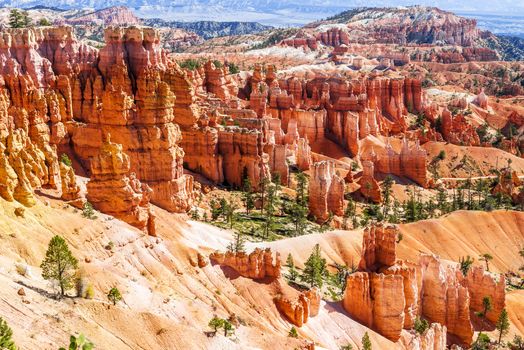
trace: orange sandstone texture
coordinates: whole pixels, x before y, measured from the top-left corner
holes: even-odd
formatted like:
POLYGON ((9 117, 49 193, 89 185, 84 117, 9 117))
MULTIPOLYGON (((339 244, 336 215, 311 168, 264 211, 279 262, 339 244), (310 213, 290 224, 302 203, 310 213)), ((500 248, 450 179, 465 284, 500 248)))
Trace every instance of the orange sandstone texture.
MULTIPOLYGON (((125 28, 108 28, 105 33, 106 45, 101 51, 77 42, 70 27, 7 29, 0 40, 0 64, 3 78, 0 82, 0 127, 18 140, 22 132, 26 149, 35 149, 29 156, 41 166, 33 167, 31 173, 17 174, 17 184, 13 186, 14 176, 9 176, 10 185, 24 204, 31 205, 32 188, 43 186, 60 187, 61 177, 56 145, 72 145, 75 154, 85 167, 89 168, 89 159, 97 155, 104 132, 111 132, 115 141, 122 145, 124 151, 130 155, 131 168, 139 179, 149 184, 154 189, 152 201, 171 211, 182 211, 188 209, 192 196, 192 179, 184 175, 182 165, 183 151, 177 144, 180 138, 180 132, 177 125, 173 123, 173 105, 175 98, 172 89, 173 75, 177 68, 169 61, 159 45, 159 34, 154 30, 135 27, 125 28)), ((5 154, 14 156, 17 150, 3 141, 6 150, 5 154)), ((13 174, 19 166, 10 162, 10 169, 4 161, 6 172, 13 174)))
POLYGON ((496 322, 502 310, 505 306, 505 278, 503 274, 495 275, 489 272, 485 271, 483 266, 473 266, 466 276, 466 282, 470 295, 470 308, 474 311, 479 312, 483 312, 484 308, 483 303, 483 298, 487 297, 491 299, 491 310, 489 310, 485 316, 487 319, 494 323, 496 322))
POLYGON ((389 339, 396 341, 400 338, 402 329, 411 329, 417 316, 446 327, 435 329, 430 333, 413 340, 421 345, 425 343, 442 343, 442 330, 449 332, 460 345, 471 345, 473 336, 473 328, 470 318, 471 311, 482 311, 482 299, 487 296, 492 299, 493 309, 486 317, 491 321, 495 320, 505 304, 504 276, 496 276, 486 272, 480 267, 474 267, 465 278, 457 265, 447 265, 434 255, 421 255, 418 264, 396 260, 396 241, 399 230, 396 226, 376 225, 364 231, 361 260, 359 264, 359 271, 348 276, 343 305, 349 315, 368 327, 376 330, 389 339))
POLYGON ((329 161, 322 161, 313 164, 312 175, 309 181, 309 209, 311 214, 314 215, 318 222, 322 222, 328 219, 330 213, 337 215, 343 215, 344 209, 344 179, 339 176, 335 170, 334 163, 329 161))
POLYGON ((237 253, 229 252, 223 253, 215 252, 210 255, 211 260, 220 265, 227 266, 236 271, 239 275, 253 279, 265 279, 263 278, 278 279, 281 275, 280 269, 281 267, 281 263, 278 252, 274 260, 271 250, 269 248, 264 250, 257 248, 249 254, 242 252, 237 253))
POLYGON ((319 291, 315 288, 301 293, 300 293, 297 299, 291 299, 282 295, 277 296, 275 299, 275 303, 279 311, 283 313, 288 319, 290 321, 297 326, 300 327, 307 322, 309 318, 318 315, 320 302, 321 299, 319 291))
POLYGON ((93 205, 96 209, 113 216, 149 233, 154 236, 155 232, 154 216, 149 205, 152 190, 145 184, 141 184, 134 173, 130 173, 130 158, 123 152, 121 144, 112 143, 108 138, 101 147, 99 155, 95 158, 91 160, 91 178, 87 185, 87 198, 93 205))

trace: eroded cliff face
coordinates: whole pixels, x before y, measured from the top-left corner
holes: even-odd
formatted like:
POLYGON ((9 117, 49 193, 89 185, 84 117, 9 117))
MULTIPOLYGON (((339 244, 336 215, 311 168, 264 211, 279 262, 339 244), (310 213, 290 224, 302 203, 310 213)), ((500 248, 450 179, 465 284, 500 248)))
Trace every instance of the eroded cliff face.
POLYGON ((130 172, 130 159, 128 155, 124 153, 122 145, 111 142, 109 134, 105 136, 104 142, 99 151, 98 156, 92 159, 90 163, 91 169, 91 177, 87 185, 87 198, 94 207, 104 213, 111 215, 128 223, 154 236, 155 232, 154 216, 149 204, 152 192, 151 188, 148 185, 140 183, 135 174, 130 172))
POLYGON ((474 266, 468 273, 466 277, 466 282, 470 295, 470 309, 476 312, 484 312, 483 298, 488 297, 491 301, 491 310, 488 311, 485 316, 488 320, 494 323, 498 320, 499 315, 505 306, 505 288, 506 282, 503 274, 497 275, 485 271, 483 266, 474 266))
POLYGON ((3 144, 5 149, 2 156, 14 161, 3 161, 8 185, 2 195, 10 200, 14 192, 23 204, 31 205, 32 188, 43 186, 60 187, 60 171, 56 146, 71 147, 84 166, 88 169, 90 158, 98 154, 104 133, 112 133, 114 141, 122 145, 124 152, 129 153, 131 170, 153 189, 152 202, 171 211, 183 211, 187 209, 192 197, 192 179, 183 174, 182 161, 184 153, 177 144, 180 139, 180 130, 174 122, 174 96, 171 77, 178 68, 168 60, 159 45, 159 36, 155 30, 136 27, 106 29, 106 46, 100 51, 77 42, 70 27, 9 29, 3 32, 0 43, 0 57, 3 78, 0 84, 2 115, 3 144), (25 160, 26 164, 36 164, 22 172, 16 163, 25 160), (23 144, 25 150, 19 154, 23 144))
POLYGON ((222 253, 216 252, 210 255, 211 261, 231 268, 236 271, 239 275, 253 279, 262 279, 266 278, 273 279, 278 279, 281 275, 280 266, 281 268, 281 263, 278 252, 275 259, 270 249, 262 250, 258 248, 248 254, 241 252, 236 253, 230 252, 222 253))
POLYGON ((307 291, 300 293, 297 298, 288 297, 281 294, 275 298, 275 304, 278 310, 283 313, 290 322, 299 327, 300 327, 308 321, 310 317, 314 317, 318 314, 321 297, 319 291, 315 288, 314 288, 307 291))
MULTIPOLYGON (((405 296, 404 277, 396 270, 391 270, 386 274, 382 271, 395 265, 396 259, 396 254, 395 250, 398 231, 395 226, 374 226, 365 230, 363 240, 361 260, 359 264, 359 271, 348 276, 346 289, 343 302, 344 309, 353 317, 363 324, 375 330, 389 339, 396 342, 400 339, 406 316, 405 312, 407 300, 405 296)), ((414 302, 411 297, 409 308, 414 302)))
POLYGON ((328 219, 330 213, 337 215, 343 215, 344 211, 344 179, 339 176, 336 172, 333 162, 327 161, 322 161, 313 164, 312 175, 309 181, 309 208, 311 215, 314 215, 318 222, 323 222, 328 219))
MULTIPOLYGON (((359 264, 359 271, 348 276, 346 289, 343 301, 343 307, 350 315, 361 323, 377 331, 389 339, 396 341, 400 339, 402 329, 412 330, 417 317, 426 319, 433 324, 427 332, 410 338, 409 342, 416 345, 415 349, 434 349, 445 349, 446 339, 446 332, 452 335, 451 341, 456 344, 470 346, 474 333, 471 319, 472 311, 482 311, 482 298, 488 297, 492 300, 493 308, 486 318, 491 321, 496 319, 504 307, 505 293, 503 277, 490 274, 480 267, 474 267, 465 278, 457 265, 450 265, 443 262, 435 255, 421 255, 418 263, 405 262, 396 260, 396 250, 398 231, 397 226, 388 226, 376 225, 364 231, 361 260, 359 264)), ((408 341, 403 338, 402 342, 408 341)))

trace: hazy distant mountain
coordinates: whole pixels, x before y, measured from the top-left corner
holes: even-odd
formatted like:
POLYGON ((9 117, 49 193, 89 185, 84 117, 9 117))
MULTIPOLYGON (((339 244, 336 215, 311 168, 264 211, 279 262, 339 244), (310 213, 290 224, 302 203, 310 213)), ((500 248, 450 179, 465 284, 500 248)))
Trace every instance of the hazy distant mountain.
MULTIPOLYGON (((524 1, 502 0, 495 1, 489 0, 466 0, 462 1, 450 0, 306 0, 144 0, 54 0, 53 6, 66 9, 87 7, 97 9, 122 5, 132 8, 139 17, 152 18, 181 21, 254 21, 271 25, 285 25, 302 24, 330 16, 349 8, 364 6, 376 6, 387 7, 391 6, 424 5, 436 6, 443 9, 461 12, 466 12, 492 14, 503 14, 512 15, 516 13, 524 13, 524 1)), ((49 0, 0 0, 0 6, 29 7, 40 5, 49 5, 49 0)))
POLYGON ((195 33, 206 39, 222 36, 250 34, 261 32, 273 28, 273 27, 254 22, 227 22, 205 21, 188 22, 172 21, 163 20, 158 18, 151 18, 142 20, 144 25, 155 27, 163 27, 184 29, 195 33))

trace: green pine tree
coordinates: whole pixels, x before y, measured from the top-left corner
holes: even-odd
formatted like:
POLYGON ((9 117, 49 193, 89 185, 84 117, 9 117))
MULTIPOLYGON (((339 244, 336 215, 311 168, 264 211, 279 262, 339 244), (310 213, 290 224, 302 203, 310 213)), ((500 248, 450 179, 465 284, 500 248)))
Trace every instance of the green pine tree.
POLYGON ((372 345, 369 337, 368 332, 365 332, 365 333, 362 339, 362 344, 363 350, 372 350, 372 345))
POLYGON ((489 296, 485 296, 484 298, 483 296, 482 302, 483 306, 482 317, 486 317, 488 311, 489 312, 492 308, 492 304, 491 299, 489 296))
POLYGON ((384 217, 386 217, 390 207, 391 201, 392 187, 395 182, 394 181, 393 179, 389 174, 384 180, 382 184, 383 209, 383 213, 384 217))
POLYGON ((310 287, 317 287, 321 288, 323 284, 323 278, 326 273, 326 259, 321 257, 321 252, 319 244, 316 244, 311 254, 307 260, 305 264, 303 272, 301 276, 302 280, 310 285, 310 287))
POLYGON ((255 200, 253 191, 251 183, 248 177, 245 177, 243 183, 243 192, 242 197, 246 211, 246 214, 250 214, 250 212, 255 206, 255 200))
POLYGON ((265 206, 264 210, 266 219, 264 227, 264 234, 267 239, 270 232, 272 232, 274 224, 274 219, 277 209, 279 206, 279 195, 278 191, 280 186, 275 183, 271 183, 266 186, 267 190, 265 201, 265 206))
POLYGON ((217 333, 218 329, 222 328, 224 324, 224 319, 219 318, 215 316, 209 321, 208 325, 211 329, 212 327, 215 335, 217 333))
POLYGON ((469 255, 466 257, 461 257, 459 261, 460 267, 460 269, 463 275, 464 275, 465 278, 471 267, 474 262, 474 258, 473 260, 469 255))
POLYGON ((490 262, 493 258, 493 256, 492 255, 488 253, 483 253, 485 254, 480 255, 479 259, 480 261, 484 261, 486 265, 486 270, 489 271, 489 260, 490 262))
POLYGON ((236 232, 234 236, 234 240, 228 245, 227 249, 228 251, 236 254, 239 253, 245 253, 245 241, 244 234, 241 232, 236 232))
POLYGON ((74 282, 76 271, 78 268, 78 261, 72 254, 67 244, 63 238, 59 236, 54 236, 51 240, 48 247, 45 258, 41 265, 42 273, 42 277, 47 280, 56 281, 60 288, 60 297, 64 296, 66 290, 70 289, 74 286, 74 282))
POLYGON ((288 254, 288 256, 286 260, 286 266, 288 267, 289 275, 289 279, 292 281, 296 281, 296 280, 298 276, 298 272, 296 269, 293 258, 291 254, 288 254))
POLYGON ((499 332, 499 336, 498 343, 501 344, 502 338, 508 333, 510 325, 509 320, 508 314, 506 310, 507 309, 503 309, 500 314, 496 324, 496 328, 499 332))
POLYGON ((8 325, 7 322, 0 317, 0 349, 3 350, 17 350, 17 348, 12 338, 13 333, 11 329, 8 325))
POLYGON ((114 287, 110 289, 107 296, 109 300, 110 301, 114 304, 112 305, 116 305, 116 303, 122 299, 122 297, 120 291, 115 287, 114 287))
MULTIPOLYGON (((69 350, 91 350, 94 348, 94 344, 87 339, 86 338, 83 334, 81 334, 77 337, 76 337, 72 335, 70 337, 70 343, 68 349, 69 350)), ((62 347, 58 350, 64 350, 66 349, 62 347)))

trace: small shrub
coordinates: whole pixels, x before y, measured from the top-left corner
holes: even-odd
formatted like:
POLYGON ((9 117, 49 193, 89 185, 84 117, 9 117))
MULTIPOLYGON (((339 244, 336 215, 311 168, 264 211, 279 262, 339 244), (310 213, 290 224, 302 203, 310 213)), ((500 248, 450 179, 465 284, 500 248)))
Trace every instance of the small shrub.
POLYGON ((370 340, 368 332, 365 332, 365 333, 362 339, 362 346, 363 350, 372 350, 372 344, 370 340))
POLYGON ((61 153, 60 161, 64 164, 68 166, 70 166, 72 165, 72 161, 71 160, 68 156, 67 154, 63 153, 62 155, 61 153))
POLYGON ((234 63, 230 62, 229 64, 228 62, 228 66, 230 74, 236 74, 240 72, 240 70, 238 66, 234 63))
POLYGON ((429 328, 429 323, 427 320, 423 319, 421 319, 417 317, 415 320, 414 324, 414 328, 417 333, 422 334, 429 328))
POLYGON ((49 20, 45 18, 41 18, 38 22, 38 25, 41 26, 50 26, 52 25, 50 21, 49 20))
POLYGON ((115 287, 114 287, 110 289, 107 296, 109 300, 109 301, 113 303, 113 305, 117 305, 115 304, 122 299, 122 297, 120 291, 115 287))
POLYGON ((293 326, 292 328, 291 326, 290 332, 289 330, 288 336, 294 338, 298 338, 298 334, 297 329, 293 326))
POLYGON ((96 219, 95 212, 91 203, 86 201, 84 204, 82 211, 82 216, 89 219, 96 219))
MULTIPOLYGON (((81 334, 77 337, 73 336, 70 337, 70 343, 68 349, 69 350, 91 350, 94 348, 94 344, 88 340, 87 340, 83 334, 81 334)), ((62 347, 58 350, 66 350, 66 349, 62 347)))
POLYGON ((95 294, 93 285, 90 283, 89 283, 86 288, 84 296, 85 299, 93 299, 95 294))
POLYGON ((8 325, 7 322, 0 317, 0 349, 5 350, 16 350, 17 348, 13 340, 12 339, 12 335, 13 333, 11 329, 8 325))

